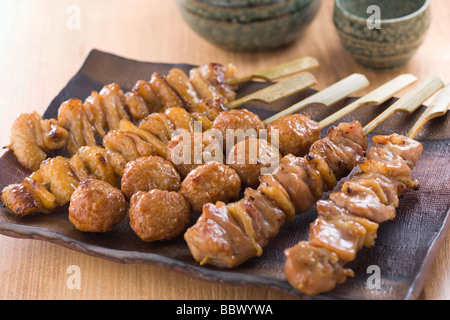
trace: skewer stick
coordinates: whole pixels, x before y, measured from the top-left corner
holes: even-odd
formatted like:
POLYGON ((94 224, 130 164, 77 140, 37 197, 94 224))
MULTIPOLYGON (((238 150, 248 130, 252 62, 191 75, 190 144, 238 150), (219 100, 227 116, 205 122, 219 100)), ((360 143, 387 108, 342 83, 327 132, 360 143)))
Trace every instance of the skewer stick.
POLYGON ((388 108, 376 118, 369 123, 369 124, 365 126, 363 131, 366 136, 369 133, 382 122, 394 113, 398 111, 403 111, 411 114, 419 108, 425 101, 439 90, 445 85, 440 78, 433 76, 427 79, 413 90, 406 95, 388 108))
POLYGON ((236 85, 236 84, 252 80, 252 79, 257 78, 262 79, 268 81, 272 81, 280 78, 286 76, 301 72, 308 71, 319 66, 319 62, 315 58, 307 56, 285 63, 272 67, 259 71, 250 75, 229 79, 226 83, 229 85, 236 85))
POLYGON ((319 128, 322 129, 330 125, 339 119, 358 108, 364 105, 379 105, 383 103, 392 97, 396 93, 402 89, 407 87, 413 84, 417 79, 416 77, 410 74, 405 74, 399 76, 383 85, 366 95, 350 104, 327 118, 319 122, 319 128))
POLYGON ((311 73, 305 72, 294 76, 282 82, 280 82, 243 97, 227 104, 226 107, 229 109, 233 109, 238 107, 250 101, 256 100, 264 102, 268 104, 275 102, 281 99, 299 92, 318 83, 314 76, 311 73))
POLYGON ((424 125, 425 123, 434 118, 444 116, 448 110, 450 106, 450 84, 447 84, 439 93, 427 109, 426 109, 418 120, 408 133, 407 136, 410 138, 414 138, 418 133, 424 125))
POLYGON ((283 116, 289 115, 299 111, 303 108, 314 103, 323 105, 327 107, 332 105, 343 99, 353 93, 369 85, 369 81, 364 75, 355 73, 337 82, 328 88, 324 89, 309 97, 286 109, 263 121, 265 125, 283 116))

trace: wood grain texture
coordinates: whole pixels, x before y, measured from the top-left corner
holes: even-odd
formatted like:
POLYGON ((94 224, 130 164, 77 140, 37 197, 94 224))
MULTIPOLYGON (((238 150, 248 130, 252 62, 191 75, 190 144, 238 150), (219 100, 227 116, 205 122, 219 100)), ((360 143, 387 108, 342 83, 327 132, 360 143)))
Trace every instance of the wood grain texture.
MULTIPOLYGON (((447 33, 450 4, 447 0, 432 0, 433 22, 425 42, 407 66, 393 72, 373 72, 361 67, 344 51, 332 24, 332 0, 325 0, 316 19, 301 38, 293 45, 268 52, 250 53, 228 52, 213 46, 200 38, 186 26, 177 10, 175 1, 157 0, 110 1, 106 0, 89 1, 49 0, 32 1, 20 0, 2 0, 0 4, 0 81, 1 112, 0 141, 1 146, 8 144, 11 124, 19 113, 35 110, 42 113, 53 98, 77 71, 91 49, 95 48, 138 60, 160 62, 200 64, 205 62, 234 63, 242 75, 306 55, 317 57, 322 66, 312 72, 319 82, 314 89, 322 89, 355 72, 364 73, 372 84, 358 94, 364 94, 402 73, 412 73, 422 81, 432 75, 440 76, 446 83, 450 81, 450 44, 447 33), (77 10, 80 14, 80 29, 69 28, 71 15, 77 10)), ((292 297, 271 290, 242 286, 233 286, 201 281, 156 266, 140 265, 125 265, 87 256, 50 243, 32 240, 23 240, 0 236, 0 299, 291 299, 292 297), (79 266, 81 273, 81 289, 68 289, 66 269, 71 265, 79 266)), ((424 299, 450 299, 450 236, 447 236, 441 249, 436 257, 422 295, 424 299)))

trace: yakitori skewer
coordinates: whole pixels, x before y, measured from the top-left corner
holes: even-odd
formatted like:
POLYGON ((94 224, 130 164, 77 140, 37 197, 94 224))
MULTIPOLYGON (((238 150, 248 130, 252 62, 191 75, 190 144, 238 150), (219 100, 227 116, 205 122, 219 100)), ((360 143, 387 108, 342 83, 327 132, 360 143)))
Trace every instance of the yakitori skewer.
MULTIPOLYGON (((317 207, 318 217, 310 226, 307 241, 303 241, 284 251, 287 259, 284 270, 289 284, 306 294, 313 295, 332 290, 335 286, 345 281, 348 276, 353 277, 354 273, 351 269, 345 268, 345 264, 355 259, 358 251, 364 246, 369 248, 374 246, 379 224, 395 218, 400 196, 404 194, 408 188, 416 189, 420 186, 417 181, 411 177, 411 171, 420 159, 423 146, 414 138, 427 120, 444 115, 450 106, 450 88, 448 84, 425 111, 407 135, 392 134, 388 136, 374 136, 373 146, 369 149, 365 158, 359 165, 362 172, 354 174, 342 186, 340 191, 331 192, 327 200, 318 200, 317 207)), ((410 95, 396 106, 398 111, 403 109, 402 102, 411 102, 411 108, 407 111, 413 111, 443 85, 437 78, 424 83, 425 88, 417 95, 410 95)), ((377 120, 383 121, 383 117, 377 120)))
MULTIPOLYGON (((38 113, 23 114, 14 122, 11 132, 11 144, 7 147, 11 149, 22 165, 31 170, 37 170, 40 164, 51 150, 56 150, 65 146, 72 155, 82 146, 88 145, 92 146, 96 145, 96 136, 103 138, 108 131, 117 129, 121 120, 139 122, 154 111, 164 111, 175 108, 186 109, 192 116, 203 124, 205 128, 209 128, 217 115, 226 108, 226 104, 234 100, 235 94, 232 87, 225 84, 226 77, 233 73, 223 66, 215 64, 207 64, 191 70, 189 77, 181 70, 176 68, 172 69, 167 76, 163 77, 156 73, 152 75, 150 82, 138 81, 133 89, 125 94, 117 84, 105 85, 99 93, 95 91, 83 102, 78 99, 70 99, 62 104, 58 111, 58 119, 42 119, 38 113)), ((265 100, 269 103, 296 92, 300 89, 313 85, 317 82, 311 74, 304 74, 276 85, 276 95, 269 87, 251 96, 255 99, 265 100)), ((230 106, 234 108, 251 99, 240 99, 230 106)))
MULTIPOLYGON (((120 119, 117 128, 106 133, 103 139, 103 148, 94 144, 86 148, 77 148, 72 158, 59 157, 51 158, 40 164, 39 169, 35 170, 32 174, 24 179, 22 183, 9 186, 2 191, 2 202, 18 216, 22 216, 35 212, 51 212, 58 207, 67 203, 76 186, 81 179, 89 176, 113 183, 122 175, 126 163, 141 157, 156 155, 166 159, 166 152, 167 142, 161 139, 162 133, 153 131, 166 127, 170 134, 177 129, 182 128, 190 130, 194 129, 191 123, 194 118, 182 108, 168 108, 163 114, 151 114, 158 116, 159 126, 154 123, 148 123, 148 117, 142 120, 138 126, 128 119, 120 119)), ((283 94, 292 94, 292 92, 306 88, 317 82, 311 74, 300 74, 273 86, 278 90, 288 87, 283 94)), ((272 86, 261 90, 262 96, 266 97, 268 92, 273 92, 272 86)), ((253 97, 261 97, 257 92, 253 97)))
POLYGON ((261 79, 267 81, 271 81, 276 80, 283 77, 310 70, 319 67, 319 63, 316 58, 311 57, 307 56, 287 62, 282 64, 258 71, 252 74, 244 76, 236 77, 226 80, 227 85, 235 85, 240 83, 249 81, 253 79, 261 79))
MULTIPOLYGON (((327 136, 313 144, 308 155, 304 157, 286 156, 282 158, 277 169, 271 174, 265 174, 260 177, 260 183, 257 189, 246 188, 244 199, 227 204, 221 202, 204 204, 202 214, 194 225, 185 232, 185 239, 195 260, 203 264, 229 268, 237 266, 254 256, 260 256, 263 248, 271 238, 277 235, 280 227, 287 220, 293 220, 294 216, 308 211, 323 194, 335 187, 338 181, 349 173, 363 156, 368 145, 361 125, 355 121, 349 124, 341 124, 337 127, 332 127, 327 136)), ((369 103, 383 103, 401 89, 412 84, 417 78, 406 74, 389 82, 338 112, 342 116, 362 105, 369 103)), ((331 116, 321 123, 328 125, 337 120, 339 116, 331 116)))

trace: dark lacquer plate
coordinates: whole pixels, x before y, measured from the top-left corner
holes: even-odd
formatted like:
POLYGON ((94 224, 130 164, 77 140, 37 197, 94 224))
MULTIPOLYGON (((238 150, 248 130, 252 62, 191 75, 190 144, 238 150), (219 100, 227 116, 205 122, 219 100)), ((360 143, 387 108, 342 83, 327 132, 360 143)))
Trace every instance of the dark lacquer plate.
MULTIPOLYGON (((349 266, 355 271, 355 276, 330 292, 309 298, 320 299, 416 299, 421 292, 433 259, 449 228, 450 171, 448 167, 450 160, 450 117, 446 116, 428 123, 417 138, 423 140, 424 150, 423 157, 413 172, 422 185, 418 191, 408 191, 401 200, 397 219, 381 224, 375 248, 363 249, 349 266), (372 273, 367 270, 370 265, 378 265, 382 283, 379 289, 372 289, 367 285, 372 273)), ((0 208, 0 233, 8 236, 49 241, 90 255, 124 263, 148 263, 163 266, 196 278, 231 284, 253 285, 277 290, 302 297, 307 298, 288 284, 283 273, 284 259, 283 250, 307 238, 308 225, 315 219, 315 210, 297 217, 294 222, 285 224, 276 238, 272 239, 261 257, 251 259, 236 269, 222 270, 206 266, 199 266, 193 259, 182 236, 168 242, 145 243, 134 234, 127 221, 123 221, 114 231, 103 234, 90 234, 77 231, 67 219, 67 205, 51 215, 37 214, 20 219, 13 216, 4 208, 0 208)), ((116 82, 126 91, 132 88, 137 80, 149 78, 154 71, 164 75, 175 66, 187 71, 193 66, 181 64, 144 63, 93 50, 89 55, 81 69, 51 103, 43 117, 57 117, 57 110, 63 101, 75 97, 83 100, 94 90, 100 90, 104 84, 116 82)), ((0 159, 0 188, 20 181, 29 173, 19 165, 12 153, 8 151, 0 159)), ((265 118, 314 93, 312 88, 269 106, 258 102, 250 103, 245 107, 265 118)), ((376 133, 406 133, 425 107, 412 115, 397 113, 376 129, 376 133)), ((346 117, 342 121, 358 120, 364 125, 396 100, 392 99, 379 107, 367 106, 359 109, 346 117)), ((349 99, 327 109, 322 106, 310 106, 301 111, 315 120, 321 120, 354 99, 349 99)), ((240 86, 238 95, 242 96, 268 85, 261 82, 251 82, 240 86)), ((195 222, 196 216, 192 216, 191 225, 195 222)))

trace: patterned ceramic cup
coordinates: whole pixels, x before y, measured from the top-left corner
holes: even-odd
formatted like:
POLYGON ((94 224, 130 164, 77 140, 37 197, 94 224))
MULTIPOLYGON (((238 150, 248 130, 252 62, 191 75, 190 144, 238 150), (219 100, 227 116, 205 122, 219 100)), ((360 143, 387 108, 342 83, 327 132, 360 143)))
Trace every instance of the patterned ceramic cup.
POLYGON ((290 43, 296 40, 312 21, 320 8, 321 0, 177 0, 180 11, 185 21, 195 32, 210 42, 224 49, 236 51, 256 51, 276 48, 290 43))
POLYGON ((360 64, 373 69, 394 69, 404 66, 422 43, 431 23, 430 0, 404 0, 400 1, 386 0, 335 0, 333 20, 344 47, 360 64))

